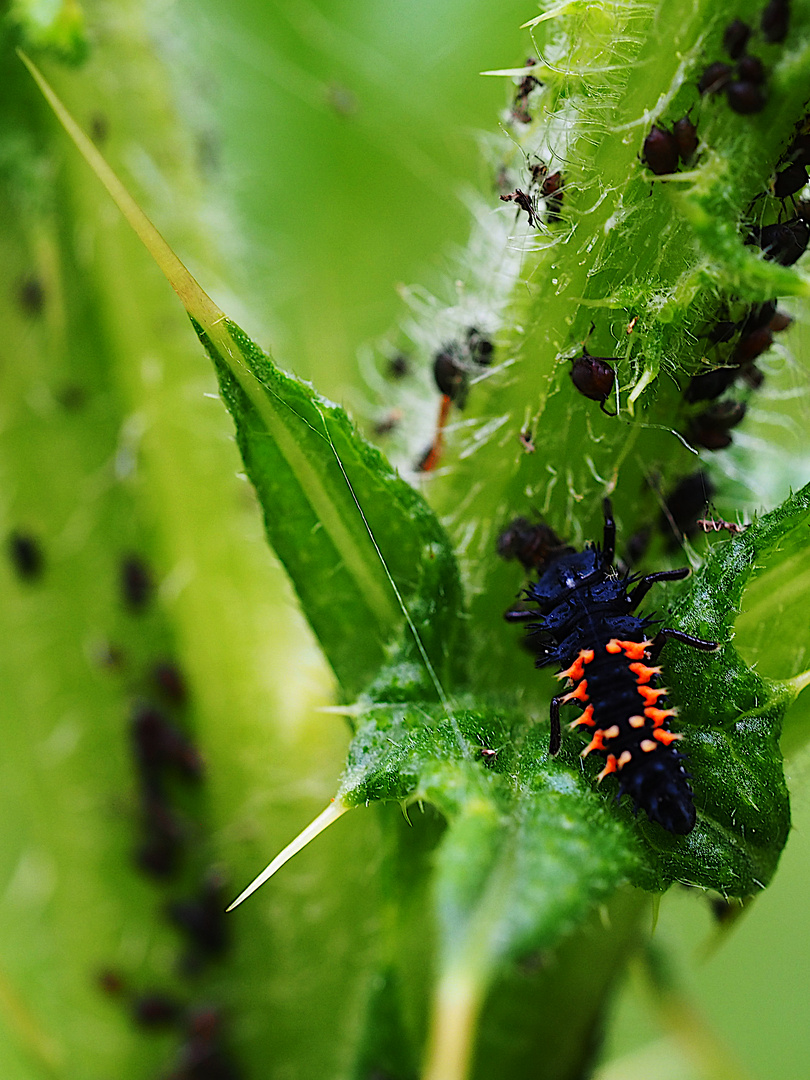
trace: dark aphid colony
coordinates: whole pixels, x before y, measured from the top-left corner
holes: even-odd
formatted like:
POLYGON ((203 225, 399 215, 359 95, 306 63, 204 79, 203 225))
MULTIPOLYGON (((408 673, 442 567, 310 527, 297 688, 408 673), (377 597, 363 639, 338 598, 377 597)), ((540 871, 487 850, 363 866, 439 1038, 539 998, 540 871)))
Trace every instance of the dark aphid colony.
POLYGON ((580 756, 597 753, 606 760, 597 780, 616 774, 619 781, 619 797, 628 793, 635 805, 669 832, 682 835, 691 832, 697 822, 693 794, 683 765, 684 757, 675 747, 682 736, 669 730, 668 723, 677 710, 665 707, 666 689, 657 685, 661 669, 655 662, 667 642, 674 639, 699 650, 714 651, 718 645, 665 626, 651 637, 648 632, 658 620, 631 614, 656 582, 680 580, 690 573, 687 568, 657 572, 640 577, 618 576, 614 564, 616 531, 609 499, 604 501, 605 522, 602 548, 593 544, 578 552, 553 556, 539 569, 540 579, 525 590, 522 598, 538 607, 535 611, 513 610, 506 613, 507 621, 531 622, 528 629, 537 668, 557 663, 562 669, 558 678, 569 680, 570 690, 551 699, 551 754, 556 754, 561 747, 560 707, 575 702, 584 710, 571 727, 590 729, 591 740, 580 756))
POLYGON ((569 374, 576 389, 587 398, 599 402, 601 410, 610 417, 617 415, 605 408, 605 403, 612 392, 615 380, 615 373, 612 365, 617 362, 617 358, 592 357, 584 346, 582 354, 572 359, 572 366, 569 374))

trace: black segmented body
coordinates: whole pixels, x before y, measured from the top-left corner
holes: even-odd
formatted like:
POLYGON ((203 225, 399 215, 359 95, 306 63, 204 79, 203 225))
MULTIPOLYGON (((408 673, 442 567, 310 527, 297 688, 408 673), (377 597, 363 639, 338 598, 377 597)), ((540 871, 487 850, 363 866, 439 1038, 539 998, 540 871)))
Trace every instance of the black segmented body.
POLYGON ((605 500, 605 535, 603 548, 589 547, 582 552, 564 553, 550 559, 541 570, 539 580, 525 591, 524 599, 538 606, 538 611, 509 611, 506 617, 511 621, 528 621, 533 650, 540 653, 536 666, 558 664, 572 689, 551 701, 551 753, 556 753, 560 745, 559 707, 576 701, 585 711, 570 727, 584 727, 593 737, 581 755, 594 752, 606 759, 599 781, 614 772, 619 780, 619 796, 629 794, 636 806, 670 832, 684 835, 693 829, 696 819, 693 794, 676 745, 681 736, 668 730, 668 720, 677 713, 665 706, 666 689, 657 685, 660 669, 653 664, 667 640, 676 639, 699 649, 713 650, 718 646, 670 628, 661 629, 651 640, 647 635, 653 619, 631 614, 656 581, 684 578, 689 570, 664 571, 639 578, 619 577, 613 567, 615 532, 609 501, 605 500))

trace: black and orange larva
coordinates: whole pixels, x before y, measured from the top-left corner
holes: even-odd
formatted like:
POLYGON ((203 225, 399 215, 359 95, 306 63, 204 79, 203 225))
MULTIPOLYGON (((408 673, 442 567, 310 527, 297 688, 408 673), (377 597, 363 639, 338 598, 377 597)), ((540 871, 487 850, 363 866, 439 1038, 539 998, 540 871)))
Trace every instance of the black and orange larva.
POLYGON ((606 759, 598 781, 615 772, 619 781, 619 796, 629 794, 637 809, 644 809, 650 819, 674 834, 687 834, 694 828, 696 817, 692 790, 676 745, 682 735, 669 730, 668 722, 678 711, 665 705, 666 689, 657 685, 661 669, 655 662, 667 641, 676 640, 701 650, 713 651, 719 646, 672 628, 661 628, 651 638, 647 633, 658 620, 631 614, 656 582, 678 580, 688 576, 689 569, 666 570, 639 577, 618 575, 614 567, 615 529, 610 500, 604 499, 604 543, 551 557, 539 570, 540 578, 526 589, 522 598, 538 606, 539 610, 510 610, 505 617, 510 622, 531 622, 528 628, 537 667, 558 663, 562 669, 557 678, 570 680, 571 689, 551 700, 551 754, 561 749, 560 706, 574 701, 585 710, 570 727, 590 729, 592 737, 581 756, 596 752, 606 759))

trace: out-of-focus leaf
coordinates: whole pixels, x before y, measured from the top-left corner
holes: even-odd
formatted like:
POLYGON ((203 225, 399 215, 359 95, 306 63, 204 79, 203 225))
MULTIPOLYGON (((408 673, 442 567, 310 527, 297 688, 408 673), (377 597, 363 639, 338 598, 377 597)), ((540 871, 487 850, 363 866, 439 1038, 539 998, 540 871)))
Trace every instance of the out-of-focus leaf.
POLYGON ((224 399, 234 419, 246 468, 262 503, 269 540, 291 576, 307 616, 346 693, 356 693, 368 683, 401 640, 407 622, 405 655, 417 657, 416 679, 422 693, 434 692, 452 673, 461 603, 460 585, 455 560, 441 526, 419 495, 395 474, 379 451, 362 440, 342 410, 321 398, 307 385, 282 371, 209 298, 172 251, 77 125, 31 61, 23 58, 57 116, 157 262, 182 301, 217 370, 224 399))

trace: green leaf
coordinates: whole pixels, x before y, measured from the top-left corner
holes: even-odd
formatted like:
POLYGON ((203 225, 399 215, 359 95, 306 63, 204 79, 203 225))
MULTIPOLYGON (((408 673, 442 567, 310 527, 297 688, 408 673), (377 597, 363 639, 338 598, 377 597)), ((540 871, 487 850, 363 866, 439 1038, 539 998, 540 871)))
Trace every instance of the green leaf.
POLYGON ((372 706, 352 744, 347 769, 339 789, 338 802, 353 806, 378 799, 435 805, 448 825, 435 853, 433 891, 438 939, 436 1005, 427 1076, 463 1075, 459 1063, 470 1051, 477 1017, 489 986, 511 960, 556 947, 584 922, 594 905, 610 897, 628 876, 641 855, 638 841, 614 816, 602 798, 594 797, 582 773, 567 761, 549 759, 544 729, 526 729, 525 717, 500 710, 485 712, 462 709, 445 714, 430 705, 389 704, 372 706))
POLYGON ((394 473, 380 452, 363 441, 342 409, 324 400, 302 382, 282 372, 236 325, 225 319, 230 340, 240 352, 238 363, 195 320, 194 324, 216 367, 224 399, 234 419, 240 451, 263 508, 268 538, 290 573, 306 614, 346 692, 357 693, 397 648, 407 618, 409 624, 403 658, 414 658, 414 692, 431 693, 454 676, 461 592, 455 561, 443 530, 421 497, 394 473))
POLYGON ((663 653, 668 683, 680 708, 687 756, 700 815, 695 830, 680 843, 662 838, 648 826, 641 825, 658 854, 657 871, 667 880, 686 880, 738 898, 749 895, 770 883, 790 828, 789 802, 779 742, 785 713, 807 680, 803 677, 781 682, 765 679, 748 666, 732 644, 734 619, 740 610, 745 587, 755 574, 774 569, 791 558, 797 544, 805 545, 805 532, 810 516, 810 484, 772 512, 764 515, 734 538, 715 545, 686 593, 674 607, 671 623, 691 634, 723 643, 718 653, 704 654, 672 642, 663 653))
POLYGON ((269 540, 291 576, 306 614, 346 694, 357 694, 398 648, 417 661, 412 673, 419 693, 437 693, 459 670, 457 640, 461 600, 458 571, 445 534, 427 505, 389 466, 380 452, 361 439, 342 410, 321 398, 306 384, 282 371, 213 303, 146 217, 31 61, 20 54, 63 126, 177 292, 215 366, 224 398, 235 422, 240 450, 262 505, 269 540))

